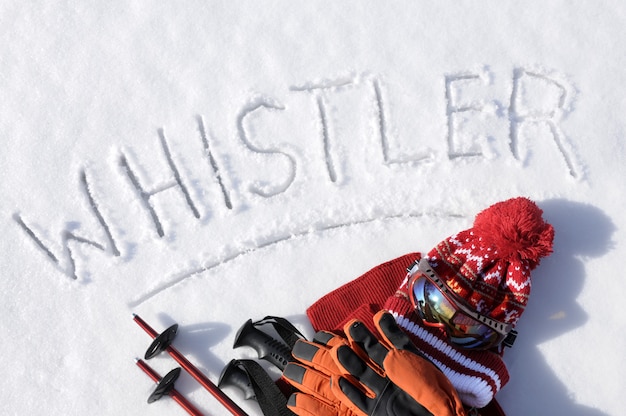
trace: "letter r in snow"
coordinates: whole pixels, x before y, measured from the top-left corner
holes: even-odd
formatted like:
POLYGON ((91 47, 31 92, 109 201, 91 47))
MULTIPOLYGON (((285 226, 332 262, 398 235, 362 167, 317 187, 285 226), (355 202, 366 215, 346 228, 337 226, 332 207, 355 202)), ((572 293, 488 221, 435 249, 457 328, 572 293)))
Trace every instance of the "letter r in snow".
POLYGON ((568 97, 568 90, 564 84, 543 74, 529 71, 523 68, 518 68, 514 70, 513 85, 509 109, 510 129, 509 139, 510 149, 514 158, 518 160, 522 158, 520 154, 520 132, 523 125, 527 123, 542 124, 548 127, 551 136, 571 176, 575 178, 580 178, 580 169, 576 164, 575 158, 564 134, 560 128, 558 122, 562 115, 567 111, 565 107, 568 97))

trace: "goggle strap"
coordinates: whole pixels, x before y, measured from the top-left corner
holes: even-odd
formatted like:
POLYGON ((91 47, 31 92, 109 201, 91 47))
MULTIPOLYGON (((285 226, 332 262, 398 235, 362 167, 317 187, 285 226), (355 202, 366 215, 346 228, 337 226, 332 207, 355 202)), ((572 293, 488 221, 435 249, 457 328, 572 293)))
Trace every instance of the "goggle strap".
POLYGON ((512 347, 517 337, 518 333, 516 330, 511 330, 507 335, 505 339, 501 342, 504 347, 512 347))
POLYGON ((472 316, 476 320, 483 323, 492 328, 497 330, 501 333, 506 333, 508 325, 492 319, 478 313, 464 308, 466 312, 472 316))

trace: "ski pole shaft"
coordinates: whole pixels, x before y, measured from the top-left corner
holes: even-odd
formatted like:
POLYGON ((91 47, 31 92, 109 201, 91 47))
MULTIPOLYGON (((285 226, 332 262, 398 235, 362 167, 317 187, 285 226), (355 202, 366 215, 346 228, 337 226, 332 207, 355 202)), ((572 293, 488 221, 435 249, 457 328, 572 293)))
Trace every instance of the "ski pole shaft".
MULTIPOLYGON (((204 416, 201 412, 174 388, 169 391, 168 395, 186 411, 189 415, 196 416, 204 416)), ((137 366, 145 372, 153 381, 157 383, 161 381, 162 377, 146 363, 142 360, 138 359, 136 361, 137 366)))
MULTIPOLYGON (((249 416, 240 407, 213 383, 176 349, 171 345, 165 348, 169 355, 208 391, 228 410, 235 416, 249 416)), ((136 323, 149 335, 154 339, 159 335, 153 328, 148 325, 145 321, 135 314, 133 318, 136 323)))

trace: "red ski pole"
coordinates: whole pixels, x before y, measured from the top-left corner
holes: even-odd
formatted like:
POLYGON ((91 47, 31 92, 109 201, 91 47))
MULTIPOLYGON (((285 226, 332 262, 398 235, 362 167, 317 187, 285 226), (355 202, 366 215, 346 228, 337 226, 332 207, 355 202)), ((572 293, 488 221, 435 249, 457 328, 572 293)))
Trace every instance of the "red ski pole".
POLYGON ((174 388, 174 382, 180 372, 180 368, 178 368, 169 373, 163 378, 145 362, 139 359, 136 359, 136 365, 140 368, 154 381, 158 384, 157 388, 149 398, 148 401, 150 403, 159 399, 164 395, 168 395, 182 407, 189 415, 196 416, 202 416, 204 415, 174 388))
POLYGON ((177 350, 170 344, 176 333, 177 325, 174 325, 160 334, 153 329, 142 319, 137 315, 133 313, 133 320, 149 335, 155 340, 146 353, 146 358, 150 358, 163 350, 167 351, 173 358, 180 365, 225 407, 235 416, 248 416, 240 407, 213 383, 190 362, 177 350))

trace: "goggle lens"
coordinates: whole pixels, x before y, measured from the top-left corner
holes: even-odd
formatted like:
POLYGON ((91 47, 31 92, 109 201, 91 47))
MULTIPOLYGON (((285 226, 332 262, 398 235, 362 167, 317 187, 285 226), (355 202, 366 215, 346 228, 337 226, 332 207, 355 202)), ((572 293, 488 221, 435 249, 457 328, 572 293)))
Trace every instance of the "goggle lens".
POLYGON ((488 348, 498 342, 501 337, 496 331, 465 314, 446 296, 442 293, 436 285, 429 281, 425 275, 418 275, 412 285, 412 299, 418 316, 427 324, 445 328, 450 341, 455 344, 464 348, 471 349, 488 348))

